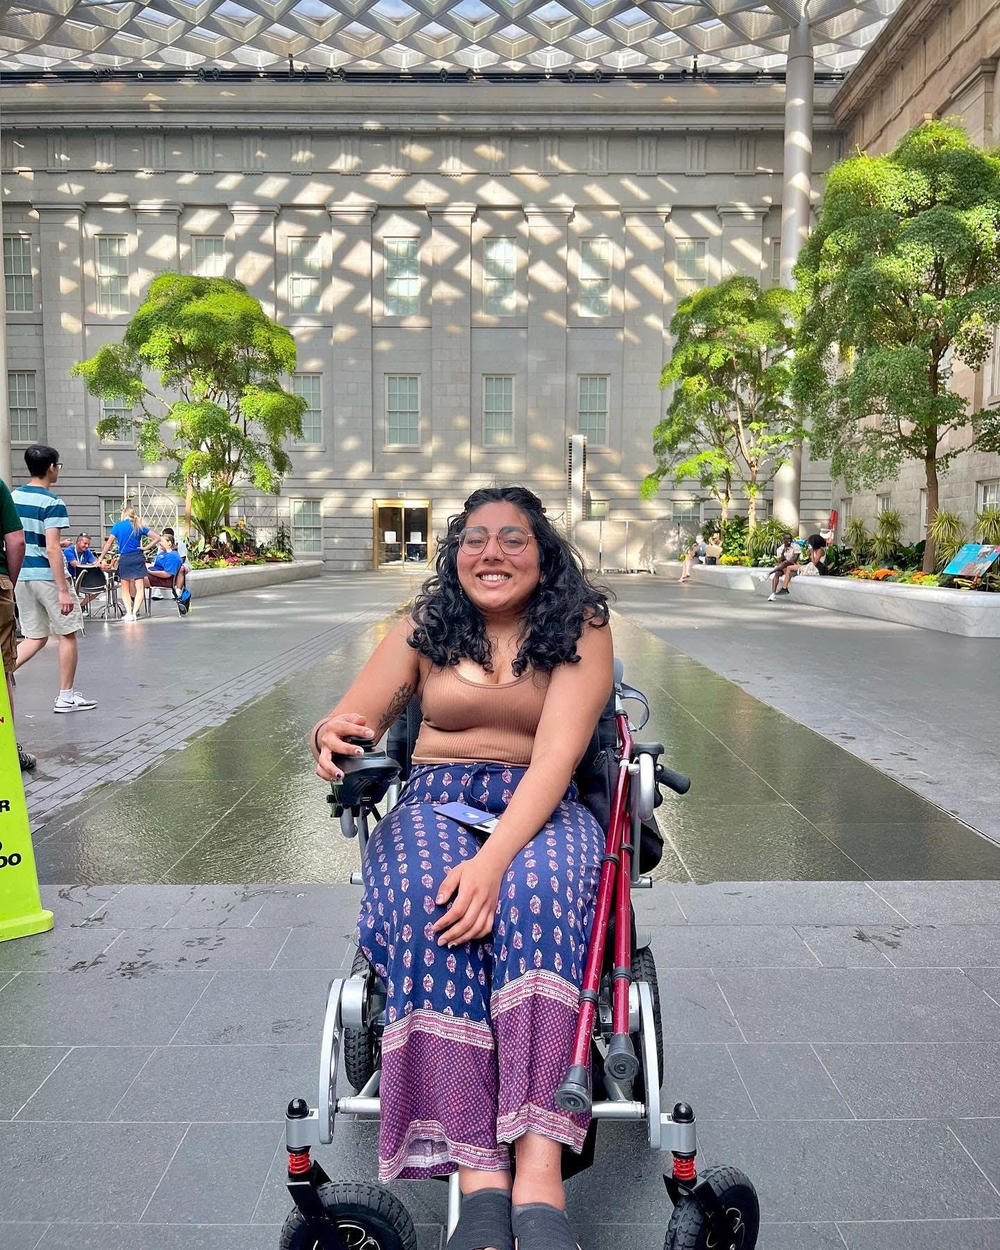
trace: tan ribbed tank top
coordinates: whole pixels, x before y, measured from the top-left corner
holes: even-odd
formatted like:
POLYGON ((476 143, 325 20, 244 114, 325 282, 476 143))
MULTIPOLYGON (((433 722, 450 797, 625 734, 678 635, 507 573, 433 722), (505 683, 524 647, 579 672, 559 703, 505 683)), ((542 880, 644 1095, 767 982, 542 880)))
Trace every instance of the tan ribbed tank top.
POLYGON ((493 762, 528 766, 550 678, 549 672, 529 672, 516 679, 496 684, 474 682, 461 676, 454 667, 432 667, 425 681, 421 693, 422 722, 412 757, 414 762, 423 764, 493 762))

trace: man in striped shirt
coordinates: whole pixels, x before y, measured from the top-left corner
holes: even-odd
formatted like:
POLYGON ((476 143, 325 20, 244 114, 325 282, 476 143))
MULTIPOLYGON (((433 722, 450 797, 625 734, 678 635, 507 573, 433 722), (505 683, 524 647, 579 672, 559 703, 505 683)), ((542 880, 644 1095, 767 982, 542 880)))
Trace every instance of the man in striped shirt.
POLYGON ((30 476, 28 483, 15 489, 12 495, 24 528, 26 551, 16 590, 23 640, 18 647, 17 664, 19 669, 46 645, 50 634, 57 635, 60 689, 53 708, 57 714, 96 708, 97 703, 73 688, 78 656, 77 636, 84 626, 79 600, 67 576, 60 535, 70 525, 65 504, 51 489, 58 480, 61 465, 58 450, 44 445, 34 444, 26 449, 24 457, 30 476))

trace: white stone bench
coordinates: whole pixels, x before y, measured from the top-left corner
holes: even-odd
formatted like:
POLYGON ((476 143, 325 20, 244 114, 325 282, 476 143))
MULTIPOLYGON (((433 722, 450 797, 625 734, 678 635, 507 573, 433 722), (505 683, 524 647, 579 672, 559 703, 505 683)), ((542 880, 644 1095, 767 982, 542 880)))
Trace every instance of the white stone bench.
MULTIPOLYGON (((791 601, 854 615, 883 620, 970 637, 1000 638, 1000 595, 935 587, 872 582, 844 577, 817 577, 797 575, 790 583, 791 601)), ((768 569, 733 566, 709 566, 694 564, 691 577, 701 583, 730 589, 754 591, 763 596, 771 592, 767 578, 768 569)))
POLYGON ((193 598, 201 598, 320 576, 324 563, 320 560, 294 560, 289 562, 280 562, 238 566, 224 569, 213 568, 194 570, 187 576, 193 598))

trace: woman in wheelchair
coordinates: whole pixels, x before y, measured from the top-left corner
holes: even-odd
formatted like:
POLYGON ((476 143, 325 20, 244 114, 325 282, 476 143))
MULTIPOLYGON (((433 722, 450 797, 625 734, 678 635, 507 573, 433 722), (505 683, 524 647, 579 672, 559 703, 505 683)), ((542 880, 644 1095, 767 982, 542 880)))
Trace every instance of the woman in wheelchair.
POLYGON ((563 1144, 581 1150, 589 1117, 559 1110, 553 1098, 569 1062, 604 838, 597 820, 578 800, 572 777, 612 689, 613 654, 607 598, 587 580, 573 551, 548 522, 538 497, 520 486, 477 489, 450 523, 436 556, 435 575, 424 584, 409 615, 386 636, 335 710, 312 733, 318 775, 329 782, 341 778, 334 756, 362 752, 352 739, 378 740, 417 694, 423 717, 402 802, 372 831, 363 867, 365 887, 359 922, 359 945, 388 989, 382 1056, 379 1179, 458 1174, 464 1202, 450 1250, 512 1250, 566 1250, 576 1247, 566 1216, 560 1161, 563 1144), (498 818, 487 836, 446 816, 436 807, 459 801, 498 818))

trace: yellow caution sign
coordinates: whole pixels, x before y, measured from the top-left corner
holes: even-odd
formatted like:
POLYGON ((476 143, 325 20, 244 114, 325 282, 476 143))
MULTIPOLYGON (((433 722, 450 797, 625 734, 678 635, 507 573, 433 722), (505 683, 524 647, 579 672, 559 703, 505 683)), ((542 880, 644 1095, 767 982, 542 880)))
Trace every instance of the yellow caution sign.
POLYGON ((0 941, 47 931, 53 927, 53 913, 42 908, 25 799, 19 764, 15 733, 6 682, 0 660, 0 941))

